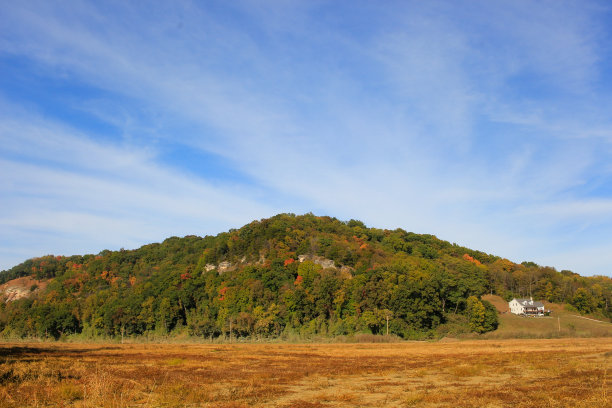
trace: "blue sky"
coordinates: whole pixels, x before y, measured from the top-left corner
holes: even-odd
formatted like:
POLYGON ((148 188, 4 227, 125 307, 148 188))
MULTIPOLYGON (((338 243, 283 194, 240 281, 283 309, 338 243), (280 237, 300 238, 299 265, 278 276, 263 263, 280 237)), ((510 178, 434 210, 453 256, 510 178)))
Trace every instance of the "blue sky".
POLYGON ((48 254, 97 253, 104 249, 133 248, 171 236, 215 234, 281 212, 328 214, 344 220, 358 219, 372 226, 435 234, 440 238, 522 262, 526 260, 588 275, 612 275, 612 8, 607 1, 388 1, 286 1, 61 2, 47 1, 3 2, 0 6, 0 269, 6 269, 30 257, 48 254))

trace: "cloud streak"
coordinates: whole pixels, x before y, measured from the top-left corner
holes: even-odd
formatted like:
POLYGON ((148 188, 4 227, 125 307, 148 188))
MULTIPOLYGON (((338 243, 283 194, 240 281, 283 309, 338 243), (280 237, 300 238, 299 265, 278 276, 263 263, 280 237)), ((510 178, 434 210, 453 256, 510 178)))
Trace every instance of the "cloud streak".
MULTIPOLYGON (((264 214, 270 214, 273 210, 244 196, 255 194, 242 186, 225 186, 221 189, 205 181, 155 163, 155 156, 125 148, 100 144, 53 123, 33 118, 19 120, 0 118, 0 142, 5 156, 15 156, 10 159, 0 160, 0 166, 3 170, 0 183, 3 192, 0 241, 4 247, 30 247, 30 253, 23 248, 16 255, 27 253, 29 257, 50 252, 63 253, 83 252, 96 253, 105 248, 130 247, 176 235, 215 233, 238 224, 245 223, 264 214)), ((20 261, 8 253, 3 255, 3 261, 8 264, 20 261)))
MULTIPOLYGON (((610 94, 599 90, 610 80, 605 73, 611 57, 605 46, 611 35, 604 23, 609 11, 603 3, 511 2, 460 5, 444 2, 400 2, 384 9, 364 2, 348 9, 343 4, 312 2, 306 4, 237 2, 231 4, 153 3, 145 10, 131 4, 75 2, 69 11, 52 2, 1 6, 0 59, 21 64, 28 74, 58 86, 62 92, 45 94, 48 103, 0 88, 8 115, 0 119, 0 154, 3 176, 3 226, 35 240, 34 228, 70 237, 76 224, 103 231, 106 241, 79 238, 90 252, 97 246, 130 246, 185 233, 214 233, 280 211, 325 213, 343 218, 359 218, 373 225, 437 234, 442 238, 521 261, 528 259, 588 274, 611 272, 587 258, 567 262, 566 253, 588 253, 593 243, 587 235, 601 237, 601 248, 609 242, 608 202, 612 194, 609 160, 612 124, 605 108, 610 94), (188 162, 167 153, 172 150, 190 152, 188 162), (557 239, 560 233, 574 238, 557 239)), ((25 237, 18 256, 27 253, 25 237)), ((16 248, 5 235, 3 246, 16 248)))

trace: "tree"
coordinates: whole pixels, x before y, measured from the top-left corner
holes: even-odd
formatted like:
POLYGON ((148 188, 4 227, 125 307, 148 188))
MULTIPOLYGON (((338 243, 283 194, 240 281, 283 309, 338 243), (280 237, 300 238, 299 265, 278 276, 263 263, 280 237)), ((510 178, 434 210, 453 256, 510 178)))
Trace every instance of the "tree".
POLYGON ((481 302, 485 308, 485 312, 483 326, 485 332, 496 330, 499 324, 498 320, 497 311, 494 305, 489 302, 485 300, 481 300, 481 302))
POLYGON ((381 330, 383 322, 380 318, 381 316, 374 311, 368 310, 361 314, 361 319, 364 324, 368 327, 373 334, 378 334, 381 330))
POLYGON ((216 329, 215 320, 212 311, 207 308, 203 309, 193 309, 187 313, 187 326, 190 334, 197 336, 216 336, 220 334, 220 331, 216 329))
POLYGON ((548 282, 545 287, 545 290, 544 297, 550 302, 554 301, 554 289, 552 283, 553 282, 548 282))
POLYGON ((581 287, 577 289, 573 297, 570 302, 579 312, 585 314, 590 313, 595 310, 596 304, 596 300, 587 289, 581 287))
POLYGON ((170 330, 170 326, 172 321, 172 315, 173 315, 171 306, 170 301, 166 296, 161 301, 158 307, 157 314, 157 328, 163 330, 165 334, 170 330))
POLYGON ((474 296, 470 296, 467 300, 467 306, 466 310, 467 312, 470 330, 474 332, 481 333, 486 332, 485 325, 485 307, 479 299, 474 296))
POLYGON ((145 331, 152 330, 155 325, 155 320, 154 305, 155 299, 151 296, 141 303, 140 308, 140 312, 138 316, 138 319, 144 330, 145 331))

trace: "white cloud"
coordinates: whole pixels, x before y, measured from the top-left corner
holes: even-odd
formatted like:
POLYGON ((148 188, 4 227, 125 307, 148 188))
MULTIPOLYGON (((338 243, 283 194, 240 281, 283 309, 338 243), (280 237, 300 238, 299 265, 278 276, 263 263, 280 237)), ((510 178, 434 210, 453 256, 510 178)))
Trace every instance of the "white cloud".
POLYGON ((571 230, 597 229, 597 217, 608 214, 607 199, 582 197, 595 173, 610 175, 609 153, 612 129, 604 103, 609 98, 596 90, 602 74, 600 51, 604 37, 592 6, 579 4, 491 2, 456 5, 450 2, 396 4, 388 10, 366 4, 345 14, 326 3, 260 5, 247 2, 230 5, 232 13, 226 15, 186 2, 171 7, 156 3, 143 11, 131 4, 102 5, 79 2, 66 9, 44 2, 29 6, 5 5, 0 49, 3 54, 29 59, 44 75, 98 89, 104 93, 70 100, 74 107, 118 128, 123 141, 94 141, 95 135, 25 113, 0 120, 1 166, 13 175, 1 178, 7 210, 2 226, 13 229, 40 227, 68 235, 76 233, 69 225, 104 229, 105 242, 140 241, 190 231, 189 224, 212 233, 281 211, 319 211, 343 218, 360 218, 374 226, 403 227, 521 260, 546 250, 551 260, 569 245, 550 238, 562 227, 571 230), (161 161, 162 140, 222 156, 244 180, 224 185, 185 175, 184 164, 161 161), (546 242, 559 242, 556 253, 546 242), (372 22, 363 28, 354 21, 372 22))
MULTIPOLYGON (((55 253, 98 252, 103 249, 140 245, 174 235, 198 234, 214 234, 272 212, 271 208, 252 200, 253 190, 237 185, 227 185, 222 189, 205 181, 156 164, 152 156, 128 149, 98 143, 79 135, 72 134, 66 129, 33 117, 27 125, 19 121, 0 119, 0 141, 3 155, 18 155, 19 159, 0 159, 0 186, 3 196, 0 207, 0 242, 15 249, 18 256, 28 252, 28 247, 55 253)), ((2 269, 13 265, 18 259, 3 256, 2 269)))

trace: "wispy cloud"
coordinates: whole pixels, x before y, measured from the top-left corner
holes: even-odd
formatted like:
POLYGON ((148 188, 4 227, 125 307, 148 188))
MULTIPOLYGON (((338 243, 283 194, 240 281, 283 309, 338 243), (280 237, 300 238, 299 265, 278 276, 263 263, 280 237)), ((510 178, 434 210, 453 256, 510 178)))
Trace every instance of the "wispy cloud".
POLYGON ((1 173, 2 207, 0 243, 5 247, 30 248, 30 253, 22 248, 13 255, 3 254, 3 266, 17 263, 25 252, 32 256, 49 253, 97 252, 106 248, 130 247, 176 235, 216 233, 273 212, 271 208, 261 204, 248 197, 256 195, 253 189, 238 185, 226 185, 222 188, 155 162, 155 155, 143 153, 135 149, 98 143, 69 129, 30 115, 19 120, 0 118, 0 141, 5 159, 0 160, 1 173))
MULTIPOLYGON (((342 218, 359 218, 371 224, 428 233, 515 259, 552 260, 571 249, 586 252, 586 233, 603 237, 608 230, 607 201, 611 196, 609 163, 612 126, 607 109, 609 82, 605 68, 610 66, 609 31, 604 18, 610 12, 603 3, 513 2, 480 2, 458 5, 453 2, 398 2, 384 8, 363 1, 349 7, 338 3, 236 2, 200 5, 188 2, 148 4, 145 9, 130 3, 72 2, 69 10, 50 1, 1 6, 0 59, 22 63, 27 74, 59 84, 60 93, 47 93, 47 102, 19 99, 7 88, 2 90, 7 114, 0 119, 3 198, 3 226, 14 232, 39 229, 69 237, 76 233, 71 224, 104 231, 105 240, 78 237, 90 247, 127 246, 182 233, 215 232, 280 211, 327 213, 342 218), (166 153, 172 147, 192 152, 188 163, 166 153), (226 180, 212 177, 221 162, 235 175, 226 180), (204 174, 194 161, 218 158, 204 174), (575 239, 558 240, 554 237, 562 231, 575 239), (70 90, 75 83, 86 90, 70 90)), ((609 273, 585 258, 572 267, 582 273, 609 273)))

